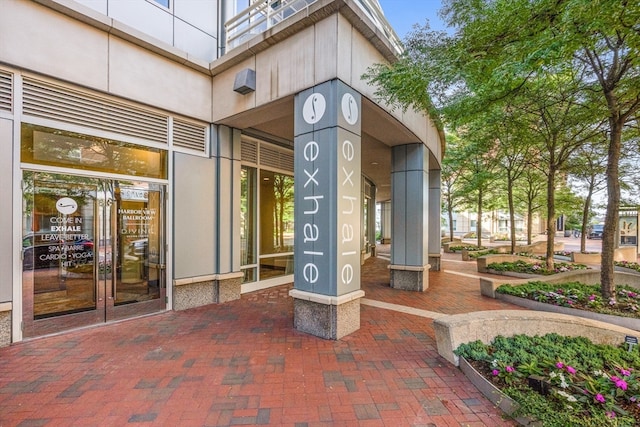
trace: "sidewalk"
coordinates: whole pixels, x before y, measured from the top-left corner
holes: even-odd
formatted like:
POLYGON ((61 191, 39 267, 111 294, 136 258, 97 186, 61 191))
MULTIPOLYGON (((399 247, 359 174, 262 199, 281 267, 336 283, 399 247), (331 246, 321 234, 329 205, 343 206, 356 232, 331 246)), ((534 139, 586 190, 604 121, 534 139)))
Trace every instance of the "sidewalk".
POLYGON ((500 411, 484 398, 458 370, 437 354, 431 316, 483 310, 518 308, 480 295, 478 280, 473 278, 475 263, 465 263, 450 254, 443 254, 443 272, 430 272, 430 288, 424 293, 391 290, 383 247, 380 257, 368 259, 363 267, 362 287, 366 294, 361 306, 361 329, 337 342, 324 340, 293 330, 293 305, 288 285, 244 295, 238 301, 177 312, 171 312, 24 342, 0 350, 0 426, 213 426, 262 425, 308 427, 321 426, 509 426, 515 423, 502 420, 500 411), (412 308, 411 314, 388 308, 400 308, 391 304, 412 308))

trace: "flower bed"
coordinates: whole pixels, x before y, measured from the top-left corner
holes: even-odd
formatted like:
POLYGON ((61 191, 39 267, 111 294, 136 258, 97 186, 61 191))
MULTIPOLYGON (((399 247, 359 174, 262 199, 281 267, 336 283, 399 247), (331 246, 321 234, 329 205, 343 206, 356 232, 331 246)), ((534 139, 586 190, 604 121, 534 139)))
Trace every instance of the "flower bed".
POLYGON ((498 287, 495 293, 510 295, 552 305, 577 309, 604 314, 626 317, 640 318, 640 294, 637 289, 626 285, 621 285, 616 288, 616 297, 605 300, 602 296, 600 285, 589 285, 579 282, 571 282, 556 284, 538 281, 532 281, 527 283, 514 286, 507 284, 498 287))
POLYGON ((556 262, 553 270, 547 269, 546 264, 539 260, 528 262, 524 260, 516 260, 497 263, 492 263, 487 265, 488 269, 494 272, 509 272, 542 275, 548 275, 570 271, 588 269, 587 265, 562 262, 556 262))
POLYGON ((529 416, 538 420, 545 426, 632 426, 640 423, 640 382, 638 378, 640 371, 640 356, 637 349, 631 352, 622 346, 597 345, 583 337, 564 337, 557 334, 549 334, 542 336, 515 335, 509 339, 499 335, 489 345, 476 341, 459 346, 455 351, 456 355, 463 357, 483 376, 518 404, 519 408, 513 416, 529 416))
POLYGON ((636 262, 622 261, 614 261, 614 266, 633 271, 634 272, 640 272, 640 264, 636 262))
POLYGON ((487 249, 487 248, 483 246, 469 245, 450 245, 449 247, 449 251, 452 252, 460 252, 463 250, 474 251, 483 250, 487 249))

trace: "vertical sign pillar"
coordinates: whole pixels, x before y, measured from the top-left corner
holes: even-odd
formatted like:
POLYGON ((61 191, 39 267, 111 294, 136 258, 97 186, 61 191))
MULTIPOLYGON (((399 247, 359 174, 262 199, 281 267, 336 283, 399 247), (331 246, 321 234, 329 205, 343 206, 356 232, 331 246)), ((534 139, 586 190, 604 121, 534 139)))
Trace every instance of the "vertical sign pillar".
POLYGON ((295 98, 294 133, 295 189, 295 286, 289 293, 294 299, 294 327, 298 330, 327 339, 338 339, 360 328, 360 299, 364 294, 360 287, 361 173, 361 135, 360 94, 337 79, 319 85, 297 94, 295 98))

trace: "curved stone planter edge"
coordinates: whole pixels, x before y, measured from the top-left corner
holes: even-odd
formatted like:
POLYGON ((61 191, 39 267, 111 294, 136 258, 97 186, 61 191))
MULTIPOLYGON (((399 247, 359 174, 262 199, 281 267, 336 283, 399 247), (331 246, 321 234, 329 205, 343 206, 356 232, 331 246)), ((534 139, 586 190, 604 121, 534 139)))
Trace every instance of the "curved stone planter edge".
POLYGON ((533 310, 564 314, 596 320, 635 330, 640 332, 640 319, 635 318, 625 317, 596 313, 583 310, 553 305, 515 296, 503 294, 496 292, 495 294, 497 299, 533 310))
POLYGON ((541 426, 541 423, 526 417, 521 417, 513 418, 512 414, 517 410, 519 405, 513 400, 496 387, 474 368, 464 357, 460 357, 460 369, 471 382, 485 397, 506 414, 514 419, 520 426, 541 426))
POLYGON ((518 278, 535 278, 544 277, 543 275, 539 275, 527 273, 523 273, 508 271, 499 271, 491 269, 488 269, 487 272, 488 273, 496 275, 511 277, 518 278))

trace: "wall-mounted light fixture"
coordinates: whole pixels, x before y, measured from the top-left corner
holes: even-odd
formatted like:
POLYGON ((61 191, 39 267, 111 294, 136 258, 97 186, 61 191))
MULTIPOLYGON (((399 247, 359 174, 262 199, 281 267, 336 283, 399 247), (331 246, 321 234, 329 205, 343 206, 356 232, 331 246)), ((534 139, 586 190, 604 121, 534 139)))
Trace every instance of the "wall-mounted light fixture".
POLYGON ((256 75, 255 70, 247 68, 237 73, 235 77, 234 85, 233 90, 236 92, 244 95, 255 91, 256 85, 256 75))

